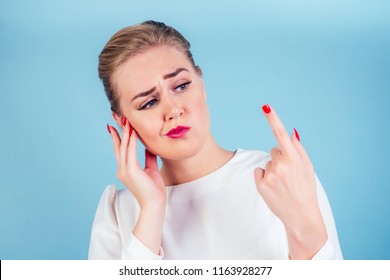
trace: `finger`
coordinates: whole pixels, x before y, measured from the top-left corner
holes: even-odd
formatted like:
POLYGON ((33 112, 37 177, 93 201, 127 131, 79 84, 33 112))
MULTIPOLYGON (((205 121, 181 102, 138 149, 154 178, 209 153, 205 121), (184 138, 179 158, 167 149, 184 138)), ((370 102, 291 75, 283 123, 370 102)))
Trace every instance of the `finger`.
POLYGON ((312 164, 310 159, 306 151, 300 141, 300 137, 296 129, 294 127, 294 131, 292 137, 291 135, 291 140, 294 146, 304 163, 311 166, 312 164))
POLYGON ((119 159, 120 161, 120 165, 125 166, 126 166, 127 162, 129 146, 129 141, 130 137, 129 132, 129 126, 127 120, 122 129, 122 139, 120 147, 119 155, 120 155, 119 159))
POLYGON ((264 169, 264 176, 266 176, 270 170, 272 166, 272 162, 271 160, 267 162, 264 169))
POLYGON ((254 176, 256 185, 258 188, 261 184, 264 176, 264 169, 263 169, 259 167, 258 167, 254 169, 254 176))
POLYGON ((135 130, 131 127, 130 123, 129 122, 126 126, 130 127, 129 128, 130 139, 129 142, 127 158, 127 162, 130 167, 131 168, 135 166, 141 167, 140 166, 140 165, 137 158, 137 141, 138 135, 135 130))
POLYGON ((281 150, 279 148, 275 147, 271 149, 270 154, 271 160, 275 162, 279 160, 281 158, 282 154, 281 150))
POLYGON ((150 152, 149 150, 145 149, 145 168, 148 169, 158 170, 157 156, 150 152))
POLYGON ((117 164, 119 165, 119 153, 121 142, 121 140, 118 132, 115 127, 111 126, 109 126, 110 130, 110 132, 113 142, 114 152, 117 164))
POLYGON ((278 116, 275 110, 268 105, 264 105, 262 108, 275 136, 275 137, 282 152, 282 154, 293 154, 295 151, 294 147, 291 141, 290 137, 281 121, 278 116))

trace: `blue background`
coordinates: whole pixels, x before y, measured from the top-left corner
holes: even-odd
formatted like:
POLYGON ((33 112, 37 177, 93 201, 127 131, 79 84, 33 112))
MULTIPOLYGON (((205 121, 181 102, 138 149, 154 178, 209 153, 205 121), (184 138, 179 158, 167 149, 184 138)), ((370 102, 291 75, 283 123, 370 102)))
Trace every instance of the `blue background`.
POLYGON ((0 213, 0 259, 86 259, 91 226, 98 201, 105 186, 112 182, 123 188, 115 176, 116 167, 111 140, 105 127, 107 122, 113 123, 108 103, 97 75, 97 57, 109 37, 120 28, 149 19, 163 21, 175 27, 188 38, 196 61, 203 69, 212 119, 212 130, 217 140, 223 147, 232 150, 237 148, 269 150, 277 143, 260 109, 262 104, 268 103, 275 107, 288 130, 297 128, 331 202, 345 259, 390 259, 390 236, 388 167, 390 131, 389 117, 390 75, 390 1, 232 1, 225 3, 218 1, 60 1, 44 0, 30 1, 0 0, 0 213))

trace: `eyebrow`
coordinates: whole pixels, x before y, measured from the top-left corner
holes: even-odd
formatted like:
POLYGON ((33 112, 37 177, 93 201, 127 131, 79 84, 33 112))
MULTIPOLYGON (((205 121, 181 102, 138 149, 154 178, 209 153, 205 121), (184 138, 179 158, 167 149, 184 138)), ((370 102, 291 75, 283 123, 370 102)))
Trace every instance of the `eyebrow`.
POLYGON ((156 89, 156 87, 154 87, 144 92, 139 93, 132 98, 131 102, 132 102, 136 99, 142 97, 147 96, 154 92, 156 89))
POLYGON ((174 72, 164 75, 163 78, 164 80, 172 78, 176 76, 181 72, 183 71, 187 71, 188 73, 188 70, 184 68, 180 68, 176 69, 174 72))
MULTIPOLYGON (((163 79, 166 80, 174 77, 178 75, 180 72, 185 71, 189 72, 187 69, 183 68, 177 68, 174 72, 170 73, 167 74, 163 76, 163 79)), ((148 90, 137 94, 132 98, 131 102, 138 98, 147 96, 154 92, 156 89, 156 87, 154 87, 148 90)))

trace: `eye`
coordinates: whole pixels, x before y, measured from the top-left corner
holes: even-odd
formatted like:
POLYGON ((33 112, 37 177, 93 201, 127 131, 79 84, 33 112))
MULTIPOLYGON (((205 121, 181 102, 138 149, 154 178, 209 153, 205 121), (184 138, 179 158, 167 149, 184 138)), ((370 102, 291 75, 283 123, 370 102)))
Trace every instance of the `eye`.
POLYGON ((186 90, 191 82, 190 80, 189 82, 188 82, 181 84, 175 88, 175 91, 178 92, 182 92, 186 90))
POLYGON ((149 101, 140 107, 139 110, 142 110, 150 108, 157 102, 157 99, 153 99, 149 101))

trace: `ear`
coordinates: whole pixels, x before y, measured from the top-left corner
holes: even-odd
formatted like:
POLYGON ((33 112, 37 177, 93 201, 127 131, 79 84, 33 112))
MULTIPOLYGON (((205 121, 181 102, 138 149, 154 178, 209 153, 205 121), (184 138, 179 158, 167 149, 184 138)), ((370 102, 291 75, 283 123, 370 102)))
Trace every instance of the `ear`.
POLYGON ((203 94, 205 99, 207 99, 207 95, 205 85, 203 79, 203 74, 201 68, 198 66, 196 66, 196 71, 198 75, 202 85, 203 89, 203 94))
POLYGON ((122 128, 123 124, 122 123, 122 116, 117 115, 115 112, 112 112, 112 115, 118 126, 118 127, 122 128))
POLYGON ((203 88, 203 94, 206 101, 207 98, 207 94, 206 89, 202 78, 201 81, 203 88))
POLYGON ((195 66, 196 71, 199 76, 202 77, 203 75, 201 68, 199 66, 195 66))

